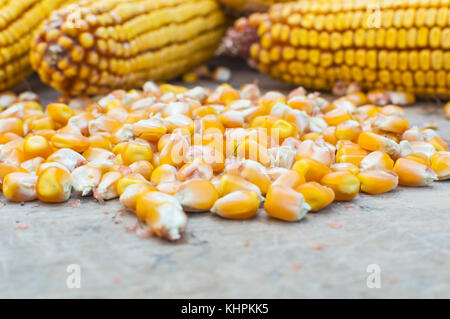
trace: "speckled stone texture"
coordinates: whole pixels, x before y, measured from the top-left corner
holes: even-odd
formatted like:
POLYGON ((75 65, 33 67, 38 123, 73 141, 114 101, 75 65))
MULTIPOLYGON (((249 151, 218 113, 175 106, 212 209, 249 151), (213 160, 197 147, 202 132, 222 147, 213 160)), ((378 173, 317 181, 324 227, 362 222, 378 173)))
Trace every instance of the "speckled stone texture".
MULTIPOLYGON (((130 298, 386 298, 411 297, 450 298, 450 182, 440 182, 424 188, 399 188, 392 192, 379 196, 360 195, 350 203, 336 203, 319 213, 312 213, 299 223, 286 223, 270 219, 261 211, 256 219, 245 221, 228 221, 206 213, 190 214, 183 242, 173 244, 154 238, 140 239, 135 233, 136 219, 131 213, 123 212, 117 199, 100 206, 94 199, 82 199, 78 208, 75 202, 58 205, 50 205, 34 202, 23 205, 8 203, 3 196, 0 205, 0 297, 5 298, 79 298, 130 298), (69 264, 78 264, 81 268, 81 289, 68 289, 66 283, 69 264), (366 282, 369 274, 365 271, 370 264, 380 265, 381 273, 381 289, 368 289, 366 282)), ((445 120, 442 106, 434 101, 422 101, 407 109, 407 117, 413 125, 433 121, 439 126, 439 134, 450 141, 450 122, 445 120)), ((233 60, 233 85, 239 86, 243 83, 257 81, 264 90, 290 90, 287 86, 270 80, 233 60)), ((35 78, 31 78, 28 85, 43 97, 45 103, 55 98, 57 93, 39 83, 35 78)), ((213 87, 215 83, 201 82, 198 84, 213 87)), ((215 65, 225 64, 220 60, 214 60, 215 65)))

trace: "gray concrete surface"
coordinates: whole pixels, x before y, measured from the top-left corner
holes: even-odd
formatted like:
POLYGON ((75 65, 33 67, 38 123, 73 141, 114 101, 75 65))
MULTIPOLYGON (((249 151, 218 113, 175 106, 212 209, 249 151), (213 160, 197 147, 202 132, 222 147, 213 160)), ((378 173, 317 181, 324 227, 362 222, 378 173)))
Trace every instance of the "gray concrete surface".
MULTIPOLYGON (((79 208, 62 205, 49 205, 36 202, 21 205, 9 203, 2 196, 0 206, 0 298, 132 298, 396 298, 401 297, 450 298, 450 182, 441 182, 425 188, 401 188, 381 196, 359 195, 357 199, 349 203, 336 203, 319 213, 309 215, 299 223, 286 223, 270 219, 262 211, 256 219, 245 221, 230 221, 206 214, 190 214, 184 241, 173 245, 156 238, 141 239, 135 233, 136 218, 131 214, 121 212, 121 206, 116 200, 100 205, 92 199, 82 200, 79 208), (66 267, 75 263, 81 267, 81 288, 67 288, 66 281, 69 275, 66 267), (368 289, 366 282, 368 276, 367 267, 374 264, 380 267, 381 288, 368 289)), ((433 102, 423 101, 407 109, 407 117, 414 124, 433 121, 439 126, 441 135, 450 141, 450 122, 445 120, 441 106, 433 102)), ((264 90, 290 88, 258 75, 237 62, 233 68, 233 84, 237 86, 257 79, 264 90)), ((49 101, 57 95, 54 91, 32 79, 27 84, 49 101)))

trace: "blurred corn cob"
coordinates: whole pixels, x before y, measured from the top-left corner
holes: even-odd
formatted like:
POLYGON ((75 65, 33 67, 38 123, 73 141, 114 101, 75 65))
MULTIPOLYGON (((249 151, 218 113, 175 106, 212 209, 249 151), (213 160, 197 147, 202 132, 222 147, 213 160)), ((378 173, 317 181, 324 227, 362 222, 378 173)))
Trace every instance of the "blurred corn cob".
POLYGON ((116 88, 131 88, 140 86, 146 81, 151 79, 157 81, 172 79, 205 61, 213 55, 224 32, 224 16, 216 0, 135 0, 131 1, 121 0, 87 0, 62 10, 55 12, 45 24, 32 45, 31 62, 43 81, 51 85, 58 90, 73 95, 84 93, 90 95, 104 93, 116 88), (78 13, 74 21, 73 12, 78 13))
POLYGON ((0 90, 7 89, 15 85, 31 73, 32 70, 29 61, 29 52, 32 33, 45 18, 47 18, 51 11, 73 1, 69 0, 22 0, 18 1, 10 0, 2 0, 0 4, 0 90))
POLYGON ((235 42, 240 55, 251 55, 251 61, 258 69, 276 79, 313 89, 330 90, 338 80, 359 82, 364 89, 380 88, 410 92, 420 96, 437 96, 445 98, 450 97, 450 2, 446 0, 426 1, 352 0, 301 1, 284 4, 274 5, 267 14, 254 14, 247 20, 239 20, 225 41, 229 44, 235 42), (246 39, 258 38, 257 42, 243 44, 239 34, 245 34, 246 39), (241 52, 249 47, 249 52, 241 52))
POLYGON ((218 0, 227 7, 233 10, 234 13, 239 13, 260 12, 264 12, 268 10, 270 6, 277 3, 288 2, 293 0, 218 0))

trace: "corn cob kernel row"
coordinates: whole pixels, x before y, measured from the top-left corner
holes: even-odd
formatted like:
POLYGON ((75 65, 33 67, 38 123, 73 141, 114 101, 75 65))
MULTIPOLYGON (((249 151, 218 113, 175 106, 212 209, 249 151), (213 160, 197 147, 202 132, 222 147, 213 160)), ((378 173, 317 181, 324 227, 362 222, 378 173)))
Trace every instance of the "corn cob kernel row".
POLYGON ((301 86, 287 95, 274 91, 262 94, 256 84, 247 84, 237 90, 224 83, 212 91, 201 87, 190 89, 172 85, 146 82, 142 90, 116 90, 94 101, 88 98, 69 99, 65 97, 43 109, 34 94, 26 93, 18 97, 8 91, 0 96, 0 102, 5 109, 0 112, 0 186, 5 197, 14 202, 23 202, 38 199, 44 202, 61 203, 73 196, 93 196, 100 202, 118 198, 125 208, 132 211, 158 236, 171 240, 179 240, 187 223, 187 213, 211 212, 221 217, 231 219, 248 219, 256 216, 262 207, 270 217, 291 222, 301 220, 307 213, 320 211, 335 201, 351 201, 361 192, 374 195, 389 192, 399 186, 426 186, 437 180, 450 179, 450 155, 446 141, 430 128, 411 127, 400 107, 390 104, 383 106, 368 103, 369 97, 363 92, 353 92, 329 102, 316 94, 308 94, 301 86))
POLYGON ((44 19, 46 19, 53 10, 74 1, 68 0, 30 0, 10 1, 3 1, 0 5, 0 90, 4 90, 12 87, 17 84, 32 72, 29 57, 29 53, 32 36, 34 31, 44 19))
POLYGON ((44 25, 32 45, 31 61, 34 68, 39 74, 42 80, 60 91, 73 95, 106 93, 116 88, 131 88, 140 86, 148 79, 159 81, 168 80, 182 74, 205 61, 213 55, 224 32, 224 16, 215 0, 201 0, 197 1, 185 0, 136 0, 132 1, 118 0, 104 0, 100 1, 88 0, 56 12, 52 16, 44 25), (73 11, 78 15, 74 22, 73 11))
MULTIPOLYGON (((359 1, 343 0, 334 1, 322 0, 318 1, 300 1, 272 6, 267 14, 257 14, 249 18, 247 27, 243 28, 244 21, 237 21, 235 31, 241 34, 253 29, 259 39, 252 44, 249 51, 251 61, 258 69, 276 79, 313 89, 331 90, 335 82, 339 80, 359 82, 365 89, 381 88, 408 92, 423 96, 439 96, 445 98, 450 98, 450 21, 449 14, 450 4, 447 0, 414 2, 381 0, 376 2, 368 0, 359 1)), ((230 40, 241 48, 245 47, 231 31, 230 40)))

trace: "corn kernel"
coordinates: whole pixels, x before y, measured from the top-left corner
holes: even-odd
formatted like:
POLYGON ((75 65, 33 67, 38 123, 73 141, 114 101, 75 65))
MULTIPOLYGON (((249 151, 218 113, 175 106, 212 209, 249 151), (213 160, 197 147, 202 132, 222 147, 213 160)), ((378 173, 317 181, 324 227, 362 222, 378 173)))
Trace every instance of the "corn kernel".
POLYGON ((124 148, 121 154, 122 156, 123 163, 126 165, 130 165, 135 162, 143 160, 147 161, 151 161, 153 154, 152 150, 150 146, 139 143, 133 142, 129 142, 124 148))
POLYGON ((232 192, 240 190, 246 190, 253 191, 259 195, 257 196, 261 196, 260 188, 242 177, 229 174, 225 174, 221 177, 220 184, 218 190, 219 197, 222 197, 232 192))
POLYGON ((398 177, 396 173, 392 171, 374 170, 370 170, 368 171, 364 171, 358 174, 358 178, 361 184, 361 191, 370 194, 380 194, 388 192, 396 188, 398 184, 398 177))
POLYGON ((23 147, 26 158, 33 158, 39 156, 45 158, 46 158, 52 154, 53 152, 52 148, 49 142, 43 137, 39 135, 31 135, 26 137, 25 142, 23 147))
POLYGON ((2 188, 3 193, 8 200, 15 202, 26 202, 35 200, 37 197, 36 190, 36 186, 38 177, 32 174, 20 172, 14 172, 7 175, 6 176, 3 181, 2 188))
POLYGON ((51 103, 53 104, 49 104, 46 108, 46 112, 50 117, 54 121, 64 125, 68 122, 71 117, 74 116, 74 112, 68 105, 60 103, 51 103))
POLYGON ((63 169, 56 166, 51 166, 39 172, 36 188, 37 196, 40 201, 51 203, 59 203, 67 201, 70 198, 72 186, 71 183, 72 181, 71 176, 68 172, 63 169))
POLYGON ((125 190, 131 185, 139 183, 145 183, 151 185, 151 183, 146 180, 142 175, 138 174, 132 174, 124 176, 118 180, 116 188, 117 188, 117 192, 119 196, 122 195, 125 190))
POLYGON ((392 170, 394 165, 394 162, 388 154, 384 152, 379 151, 375 151, 364 157, 364 159, 359 163, 359 167, 361 171, 376 170, 392 170))
POLYGON ((321 184, 330 188, 334 191, 335 195, 335 199, 338 201, 350 201, 358 195, 360 188, 360 182, 358 178, 354 175, 352 173, 343 171, 344 172, 336 172, 330 173, 326 175, 322 178, 320 182, 321 184))
POLYGON ((308 158, 304 158, 296 161, 291 169, 303 176, 306 182, 314 181, 318 182, 327 174, 331 173, 331 169, 327 166, 321 163, 308 158))
POLYGON ((155 234, 162 238, 165 238, 172 241, 181 239, 181 234, 187 223, 187 217, 178 201, 172 196, 156 191, 152 191, 144 193, 138 197, 136 207, 137 216, 146 223, 155 234))
POLYGON ((265 202, 264 207, 267 214, 272 217, 278 219, 292 222, 301 220, 311 208, 306 202, 302 194, 291 188, 280 185, 272 185, 269 189, 265 202))
POLYGON ((434 154, 431 158, 431 168, 437 175, 439 180, 445 180, 450 179, 450 153, 441 151, 434 154))
POLYGON ((411 186, 415 187, 420 186, 425 186, 430 184, 438 178, 435 172, 430 168, 424 165, 409 159, 400 158, 396 162, 394 166, 394 171, 398 176, 399 180, 399 184, 403 186, 411 186))
POLYGON ((151 185, 152 184, 146 183, 136 183, 128 186, 120 196, 120 203, 126 208, 134 212, 136 211, 137 200, 140 195, 147 192, 153 191, 157 191, 158 190, 151 185))
POLYGON ((309 182, 304 184, 303 184, 296 187, 295 190, 303 195, 305 201, 311 208, 311 212, 315 212, 320 210, 324 208, 333 202, 335 197, 334 191, 330 188, 322 185, 316 182, 309 182))
POLYGON ((216 189, 212 183, 208 180, 204 179, 191 179, 181 184, 181 185, 174 197, 179 201, 185 211, 190 212, 194 212, 209 211, 212 207, 218 198, 218 193, 216 189))
POLYGON ((253 218, 257 214, 260 204, 260 199, 257 193, 250 191, 234 191, 222 197, 215 202, 211 210, 214 213, 224 218, 240 220, 253 218))
POLYGON ((72 185, 74 193, 83 196, 87 196, 91 195, 93 190, 98 186, 101 180, 102 174, 101 170, 88 164, 89 165, 84 165, 77 168, 72 172, 72 185))

